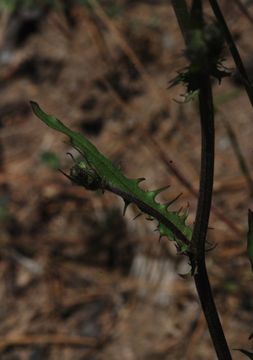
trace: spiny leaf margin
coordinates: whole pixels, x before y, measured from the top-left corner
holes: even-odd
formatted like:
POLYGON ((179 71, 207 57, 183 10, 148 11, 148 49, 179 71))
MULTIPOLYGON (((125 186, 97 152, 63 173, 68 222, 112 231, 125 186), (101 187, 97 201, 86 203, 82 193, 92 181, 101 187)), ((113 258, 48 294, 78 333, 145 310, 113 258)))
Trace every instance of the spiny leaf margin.
MULTIPOLYGON (((139 187, 140 179, 129 179, 121 172, 119 168, 115 165, 101 153, 98 150, 92 143, 81 134, 73 131, 66 126, 59 120, 55 117, 44 112, 36 102, 31 101, 32 110, 37 117, 53 129, 62 133, 68 136, 71 142, 72 146, 81 152, 92 166, 94 167, 101 178, 108 184, 113 187, 118 189, 123 192, 128 194, 146 204, 157 211, 164 217, 174 224, 177 229, 190 241, 192 234, 192 230, 190 226, 186 224, 186 219, 188 214, 188 210, 181 212, 169 211, 168 208, 171 203, 163 204, 158 203, 155 198, 161 191, 161 189, 150 191, 143 190, 139 187)), ((178 247, 181 252, 187 251, 187 246, 178 239, 176 237, 172 231, 158 220, 159 223, 157 228, 160 232, 160 236, 166 236, 172 240, 176 241, 178 247)))

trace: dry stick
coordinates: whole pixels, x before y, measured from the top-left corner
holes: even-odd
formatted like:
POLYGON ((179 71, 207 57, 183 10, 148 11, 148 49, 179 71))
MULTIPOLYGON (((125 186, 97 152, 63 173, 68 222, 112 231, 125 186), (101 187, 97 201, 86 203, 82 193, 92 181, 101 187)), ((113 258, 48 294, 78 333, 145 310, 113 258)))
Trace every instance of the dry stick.
POLYGON ((248 19, 251 24, 253 24, 253 18, 246 7, 241 1, 242 0, 234 0, 234 1, 240 10, 243 14, 248 19))
POLYGON ((186 349, 184 352, 184 359, 190 360, 194 360, 196 356, 196 351, 199 341, 203 336, 203 335, 206 330, 206 324, 204 316, 202 311, 200 309, 200 314, 198 314, 198 318, 197 319, 193 325, 189 330, 188 334, 186 334, 187 343, 186 345, 186 349))
POLYGON ((224 125, 226 130, 233 149, 242 173, 244 176, 248 185, 250 194, 252 197, 253 193, 253 180, 251 176, 250 171, 247 164, 240 147, 236 134, 233 129, 229 122, 225 117, 222 117, 222 121, 224 125))
MULTIPOLYGON (((190 193, 196 197, 198 197, 198 191, 193 187, 191 183, 185 176, 175 165, 174 163, 167 158, 167 156, 159 144, 154 138, 150 136, 149 141, 153 142, 152 143, 156 148, 157 153, 158 153, 160 158, 167 167, 175 176, 179 181, 190 193)), ((219 219, 223 222, 238 235, 242 236, 243 232, 229 219, 219 210, 213 205, 211 207, 212 211, 216 216, 219 219)))
POLYGON ((97 14, 104 23, 115 37, 119 43, 124 52, 132 61, 134 65, 146 82, 150 90, 155 98, 160 99, 160 97, 166 98, 166 103, 168 100, 165 96, 162 90, 157 85, 152 78, 147 72, 145 68, 141 62, 138 57, 121 34, 120 32, 114 25, 106 13, 103 8, 98 2, 97 0, 88 0, 91 5, 94 9, 97 14))
POLYGON ((215 15, 218 22, 222 30, 227 43, 234 61, 237 67, 237 69, 240 75, 246 90, 247 94, 252 106, 253 106, 253 88, 251 83, 248 77, 248 75, 241 58, 238 50, 233 39, 233 38, 227 25, 224 17, 216 0, 209 0, 209 2, 215 15))

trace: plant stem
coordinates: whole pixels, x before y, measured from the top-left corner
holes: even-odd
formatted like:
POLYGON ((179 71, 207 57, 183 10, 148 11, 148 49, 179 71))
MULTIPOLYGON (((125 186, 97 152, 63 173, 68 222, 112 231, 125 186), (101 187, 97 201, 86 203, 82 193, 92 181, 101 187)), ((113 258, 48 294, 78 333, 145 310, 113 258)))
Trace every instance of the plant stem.
POLYGON ((238 50, 233 39, 233 38, 227 25, 224 17, 216 0, 209 0, 210 4, 218 22, 223 32, 225 38, 228 45, 238 71, 244 84, 247 94, 252 106, 253 106, 253 88, 251 83, 248 77, 248 75, 241 58, 238 50))
POLYGON ((189 14, 186 2, 185 0, 171 0, 172 5, 174 9, 175 14, 177 18, 178 23, 181 31, 184 38, 185 43, 187 43, 187 35, 189 28, 189 14))
POLYGON ((214 118, 212 92, 210 79, 208 74, 204 72, 201 77, 199 95, 199 100, 201 124, 202 143, 201 158, 201 165, 200 186, 197 210, 192 240, 193 252, 193 260, 196 267, 196 273, 194 277, 196 287, 212 340, 219 360, 230 360, 232 359, 219 318, 217 310, 214 302, 212 293, 206 268, 205 257, 205 244, 211 205, 213 185, 214 163, 214 118))
MULTIPOLYGON (((214 302, 211 288, 207 272, 205 258, 205 245, 211 206, 213 186, 214 162, 214 141, 215 137, 214 126, 214 114, 212 92, 210 78, 208 72, 208 68, 204 61, 199 83, 199 100, 201 124, 201 139, 202 137, 200 188, 199 193, 197 210, 192 239, 192 251, 190 258, 193 268, 195 267, 196 271, 194 275, 195 284, 211 337, 219 360, 232 360, 231 356, 219 318, 215 303, 214 302)), ((187 46, 187 40, 185 34, 189 28, 189 16, 187 20, 186 26, 182 25, 186 16, 180 12, 180 9, 177 5, 178 1, 171 1, 187 46)), ((202 20, 202 1, 197 1, 193 4, 192 11, 192 17, 194 11, 199 20, 202 20), (196 9, 199 10, 196 14, 196 9)))

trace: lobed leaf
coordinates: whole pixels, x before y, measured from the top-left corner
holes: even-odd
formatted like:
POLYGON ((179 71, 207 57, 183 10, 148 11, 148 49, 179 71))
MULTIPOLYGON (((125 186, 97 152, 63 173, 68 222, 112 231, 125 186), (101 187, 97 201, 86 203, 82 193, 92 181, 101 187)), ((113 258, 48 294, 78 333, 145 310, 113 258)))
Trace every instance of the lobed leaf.
POLYGON ((41 109, 37 103, 31 102, 32 109, 39 118, 50 127, 66 135, 70 138, 71 144, 84 155, 89 164, 91 164, 105 184, 104 189, 110 190, 119 195, 125 200, 125 209, 131 202, 136 204, 141 210, 157 220, 160 236, 166 236, 171 239, 176 241, 179 251, 186 252, 192 236, 192 228, 186 224, 188 209, 182 212, 169 211, 169 207, 175 201, 173 200, 165 204, 161 204, 156 201, 156 196, 166 188, 159 189, 152 191, 147 191, 140 188, 139 183, 144 179, 129 179, 121 172, 119 168, 115 165, 101 153, 97 149, 92 143, 81 134, 73 131, 67 127, 59 120, 53 116, 47 114, 41 109))

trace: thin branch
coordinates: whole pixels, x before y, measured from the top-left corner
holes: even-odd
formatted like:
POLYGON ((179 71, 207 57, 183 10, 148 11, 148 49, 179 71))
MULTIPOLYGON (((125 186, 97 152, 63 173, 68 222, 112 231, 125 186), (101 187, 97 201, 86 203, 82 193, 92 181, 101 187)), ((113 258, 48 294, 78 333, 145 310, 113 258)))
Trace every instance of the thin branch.
POLYGON ((247 8, 246 5, 243 4, 241 0, 234 0, 234 1, 239 9, 242 13, 249 21, 252 25, 253 23, 253 18, 247 8))
POLYGON ((174 9, 174 10, 179 26, 185 42, 187 45, 187 41, 189 26, 189 13, 186 2, 185 0, 171 0, 172 5, 174 9))
POLYGON ((249 190, 251 197, 253 194, 253 180, 251 176, 250 171, 244 156, 241 150, 236 134, 233 129, 228 120, 223 117, 222 116, 222 121, 224 125, 232 147, 234 151, 237 160, 242 173, 244 176, 248 185, 249 190))
POLYGON ((229 47, 230 51, 242 80, 252 106, 253 106, 253 88, 248 76, 248 75, 241 58, 232 36, 221 11, 217 1, 215 0, 209 0, 210 4, 218 22, 221 27, 222 30, 227 43, 229 47))
MULTIPOLYGON (((192 184, 182 172, 174 163, 170 161, 165 153, 165 152, 161 147, 159 143, 155 140, 155 138, 150 135, 149 134, 149 138, 147 135, 147 141, 149 141, 154 147, 160 159, 164 164, 167 168, 177 179, 194 197, 198 198, 198 192, 192 184)), ((214 205, 213 206, 212 204, 211 209, 213 213, 217 218, 228 226, 237 236, 241 236, 244 234, 240 228, 234 223, 221 211, 214 205)))

